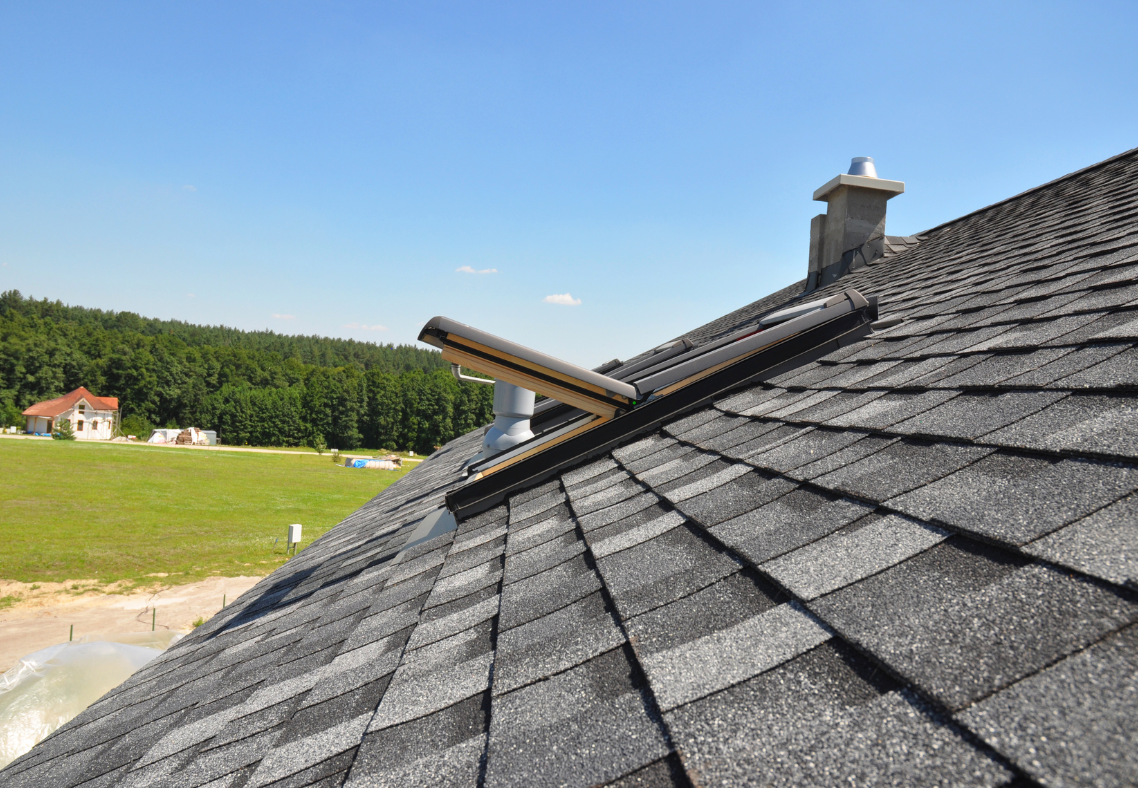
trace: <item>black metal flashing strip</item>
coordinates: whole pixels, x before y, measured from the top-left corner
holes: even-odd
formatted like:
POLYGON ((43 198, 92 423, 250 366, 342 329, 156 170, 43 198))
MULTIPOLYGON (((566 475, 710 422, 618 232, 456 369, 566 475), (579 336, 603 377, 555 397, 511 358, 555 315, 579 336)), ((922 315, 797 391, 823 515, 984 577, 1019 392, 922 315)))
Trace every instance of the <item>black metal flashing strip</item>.
POLYGON ((459 521, 500 504, 511 494, 538 484, 570 468, 594 458, 675 418, 721 398, 733 389, 763 381, 822 357, 871 333, 870 323, 877 319, 876 299, 871 304, 790 337, 766 350, 756 353, 669 394, 650 401, 542 452, 447 493, 446 505, 459 521))

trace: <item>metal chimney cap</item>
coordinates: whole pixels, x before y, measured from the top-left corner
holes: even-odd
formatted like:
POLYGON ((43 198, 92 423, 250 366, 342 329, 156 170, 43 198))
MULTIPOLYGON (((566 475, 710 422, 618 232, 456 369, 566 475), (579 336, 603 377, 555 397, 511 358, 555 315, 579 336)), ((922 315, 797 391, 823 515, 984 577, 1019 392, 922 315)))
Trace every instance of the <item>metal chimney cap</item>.
POLYGON ((847 174, 873 178, 878 178, 876 171, 873 158, 871 157, 854 157, 851 161, 851 165, 847 174))

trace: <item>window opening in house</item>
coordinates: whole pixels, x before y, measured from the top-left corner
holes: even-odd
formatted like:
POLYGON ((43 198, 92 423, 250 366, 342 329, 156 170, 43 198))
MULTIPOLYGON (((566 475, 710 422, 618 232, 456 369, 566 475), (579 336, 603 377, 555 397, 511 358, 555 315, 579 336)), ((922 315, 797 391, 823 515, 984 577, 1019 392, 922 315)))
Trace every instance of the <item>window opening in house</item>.
POLYGON ((78 413, 82 416, 85 412, 85 404, 81 403, 78 406, 78 413))
POLYGON ((83 419, 79 419, 77 422, 77 427, 76 429, 81 432, 84 428, 84 423, 83 419))

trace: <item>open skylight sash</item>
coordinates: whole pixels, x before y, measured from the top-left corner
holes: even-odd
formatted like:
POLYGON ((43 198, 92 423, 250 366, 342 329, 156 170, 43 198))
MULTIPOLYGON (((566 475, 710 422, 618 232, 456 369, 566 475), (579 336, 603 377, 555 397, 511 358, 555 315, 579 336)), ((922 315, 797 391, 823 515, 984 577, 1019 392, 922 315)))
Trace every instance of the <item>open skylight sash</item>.
POLYGON ((504 381, 520 386, 602 417, 610 418, 636 404, 637 392, 633 386, 517 344, 442 316, 430 320, 419 335, 419 339, 440 348, 444 359, 470 368, 504 381))
POLYGON ((586 384, 582 385, 566 380, 561 376, 527 366, 519 359, 501 354, 493 355, 477 345, 451 341, 445 340, 442 358, 557 400, 599 416, 611 418, 621 411, 630 408, 633 402, 623 398, 615 398, 586 384))

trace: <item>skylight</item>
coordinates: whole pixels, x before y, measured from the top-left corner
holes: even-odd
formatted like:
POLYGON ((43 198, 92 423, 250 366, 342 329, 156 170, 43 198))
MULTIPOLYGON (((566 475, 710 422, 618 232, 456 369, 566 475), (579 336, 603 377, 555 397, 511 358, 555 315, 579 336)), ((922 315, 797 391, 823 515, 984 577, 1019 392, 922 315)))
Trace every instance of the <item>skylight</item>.
POLYGON ((682 413, 704 405, 732 389, 764 380, 802 365, 868 334, 877 314, 876 299, 868 299, 852 289, 828 299, 805 303, 770 314, 755 324, 698 347, 684 339, 660 347, 648 358, 614 369, 604 364, 612 376, 585 369, 444 317, 432 318, 418 338, 443 350, 443 358, 559 401, 530 422, 535 436, 507 450, 468 466, 471 482, 448 495, 448 509, 472 513, 493 506, 518 485, 532 483, 597 454, 682 413))

